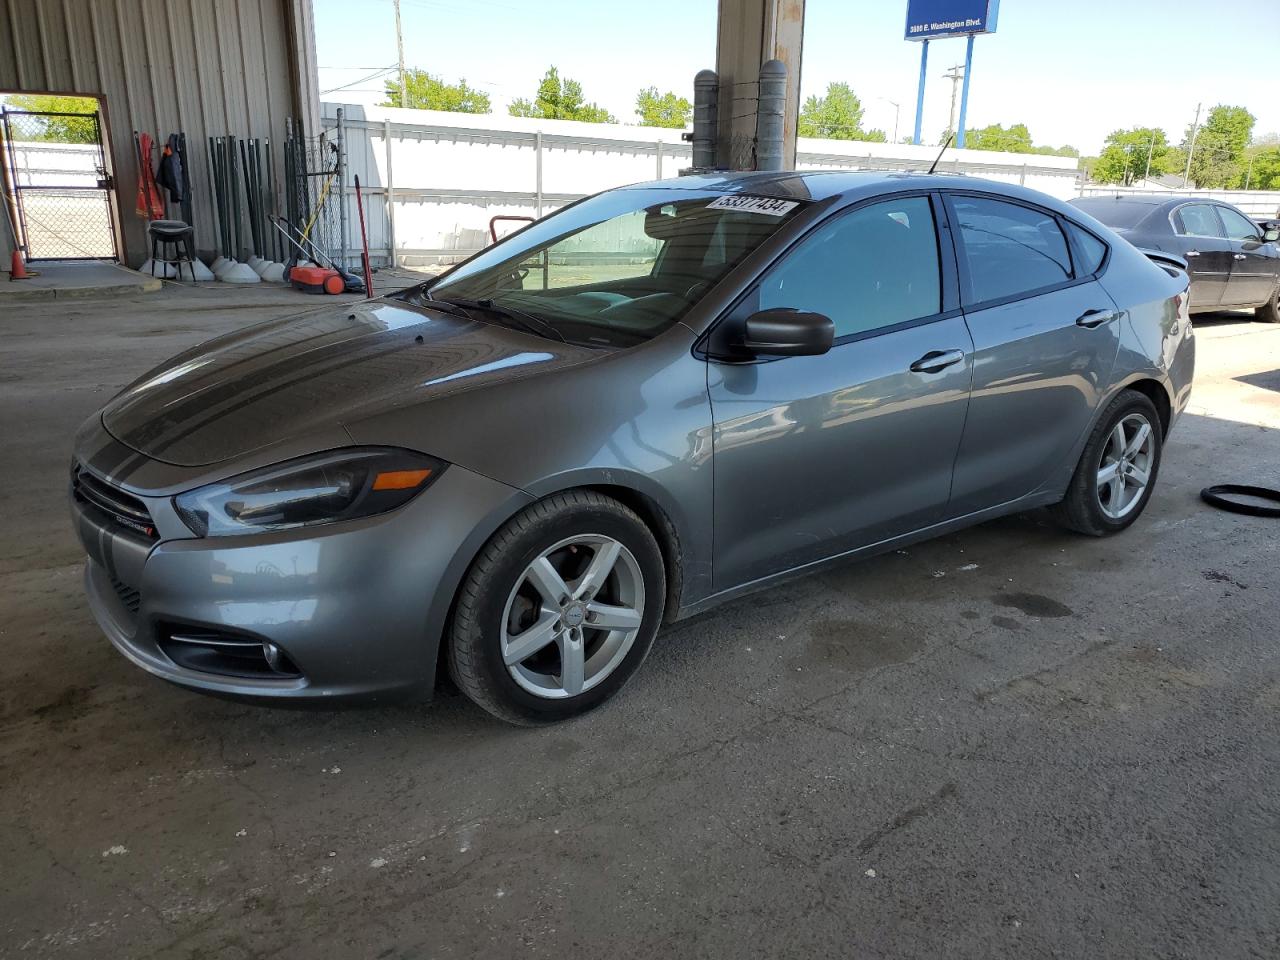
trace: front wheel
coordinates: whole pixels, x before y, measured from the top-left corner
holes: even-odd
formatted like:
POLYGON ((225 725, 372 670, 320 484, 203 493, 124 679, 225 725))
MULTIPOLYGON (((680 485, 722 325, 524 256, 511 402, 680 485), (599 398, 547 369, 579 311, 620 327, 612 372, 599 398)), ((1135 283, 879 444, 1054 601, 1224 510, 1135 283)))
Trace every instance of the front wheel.
POLYGON ((662 619, 667 585, 660 547, 645 523, 625 505, 592 491, 568 491, 535 503, 508 521, 483 548, 464 579, 451 624, 448 657, 451 674, 460 689, 485 710, 508 722, 529 726, 566 719, 598 706, 623 686, 647 655, 662 619))
POLYGON ((1059 521, 1068 528, 1087 535, 1100 536, 1119 532, 1133 523, 1145 508, 1156 482, 1162 453, 1162 430, 1158 414, 1151 400, 1137 391, 1125 390, 1115 398, 1099 420, 1086 445, 1063 500, 1055 509, 1059 521))

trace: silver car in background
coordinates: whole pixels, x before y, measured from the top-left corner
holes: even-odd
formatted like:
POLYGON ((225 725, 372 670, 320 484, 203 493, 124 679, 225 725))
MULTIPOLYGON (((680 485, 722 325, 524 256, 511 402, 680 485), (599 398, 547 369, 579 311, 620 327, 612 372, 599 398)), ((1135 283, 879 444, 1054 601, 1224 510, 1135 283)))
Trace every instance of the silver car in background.
POLYGON ((73 516, 87 555, 86 584, 93 613, 114 645, 139 668, 192 689, 277 702, 430 693, 441 667, 482 707, 511 722, 538 723, 569 717, 605 701, 639 668, 662 624, 832 562, 871 555, 1009 513, 1049 505, 1067 526, 1092 536, 1120 532, 1139 516, 1153 493, 1165 438, 1189 398, 1194 358, 1185 272, 1156 264, 1082 211, 1021 187, 951 176, 805 172, 691 177, 602 192, 530 225, 433 280, 390 297, 267 322, 198 346, 139 378, 81 428, 70 479, 73 516))

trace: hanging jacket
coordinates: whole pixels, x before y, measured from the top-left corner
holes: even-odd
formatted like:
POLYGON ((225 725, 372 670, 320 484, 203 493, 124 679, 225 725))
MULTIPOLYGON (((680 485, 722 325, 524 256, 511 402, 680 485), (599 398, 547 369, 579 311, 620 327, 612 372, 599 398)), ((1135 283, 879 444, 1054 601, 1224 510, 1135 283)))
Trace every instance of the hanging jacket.
POLYGON ((163 149, 156 182, 168 190, 170 203, 182 204, 187 188, 185 175, 178 150, 179 143, 177 134, 171 134, 163 149))

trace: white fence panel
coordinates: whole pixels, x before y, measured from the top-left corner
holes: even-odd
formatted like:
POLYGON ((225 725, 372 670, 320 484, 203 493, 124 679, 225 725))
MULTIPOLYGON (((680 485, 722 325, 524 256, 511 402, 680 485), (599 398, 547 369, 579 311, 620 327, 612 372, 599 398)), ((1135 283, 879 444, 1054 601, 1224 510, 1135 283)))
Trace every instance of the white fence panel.
MULTIPOLYGON (((353 264, 359 257, 360 234, 352 183, 357 174, 363 187, 370 252, 373 262, 412 265, 457 261, 490 243, 490 220, 496 216, 538 217, 585 195, 629 183, 673 177, 691 163, 691 151, 680 130, 344 105, 344 129, 348 155, 347 256, 353 264)), ((1096 194, 1158 192, 1083 185, 1075 158, 948 149, 937 169, 1023 185, 1062 199, 1096 194)), ((798 142, 797 166, 802 169, 927 170, 937 156, 938 147, 803 139, 798 142)), ((1192 191, 1185 193, 1224 199, 1256 218, 1278 215, 1280 191, 1192 191)), ((323 105, 324 126, 334 128, 339 104, 323 105)), ((511 224, 499 223, 499 236, 513 228, 511 224)))

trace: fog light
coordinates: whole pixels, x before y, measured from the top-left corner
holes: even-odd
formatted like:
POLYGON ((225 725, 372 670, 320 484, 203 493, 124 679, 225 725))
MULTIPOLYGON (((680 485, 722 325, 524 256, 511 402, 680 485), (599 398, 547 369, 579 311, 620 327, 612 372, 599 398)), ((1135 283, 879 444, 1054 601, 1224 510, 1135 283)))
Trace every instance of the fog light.
POLYGON ((270 667, 278 673, 290 673, 295 672, 292 664, 288 662, 277 645, 271 642, 263 642, 262 646, 264 657, 270 667))

